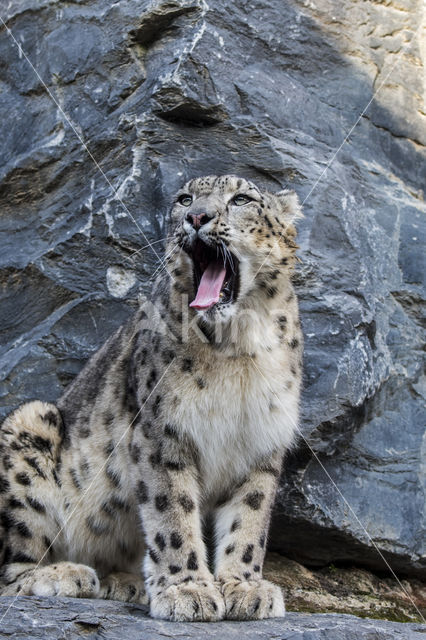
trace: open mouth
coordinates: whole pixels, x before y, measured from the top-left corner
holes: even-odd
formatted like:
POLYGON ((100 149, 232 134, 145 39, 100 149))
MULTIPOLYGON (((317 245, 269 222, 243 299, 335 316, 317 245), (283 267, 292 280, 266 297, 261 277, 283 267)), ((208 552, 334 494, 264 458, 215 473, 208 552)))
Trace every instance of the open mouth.
POLYGON ((194 269, 194 282, 196 293, 195 299, 188 306, 198 309, 209 309, 214 305, 223 305, 235 302, 238 296, 239 288, 239 263, 237 259, 227 248, 224 244, 211 246, 198 238, 188 252, 193 261, 194 269))

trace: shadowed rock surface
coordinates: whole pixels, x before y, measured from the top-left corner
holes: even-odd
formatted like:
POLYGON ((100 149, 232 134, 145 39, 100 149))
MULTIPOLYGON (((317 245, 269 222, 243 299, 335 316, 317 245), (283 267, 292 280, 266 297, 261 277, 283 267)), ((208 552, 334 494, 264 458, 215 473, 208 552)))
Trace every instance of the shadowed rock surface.
POLYGON ((421 107, 422 65, 419 39, 422 5, 421 0, 396 0, 384 3, 349 0, 226 2, 142 0, 94 0, 66 3, 49 0, 16 0, 1 9, 1 15, 37 71, 37 75, 4 27, 0 27, 0 135, 3 143, 0 164, 0 398, 2 416, 26 399, 55 400, 101 343, 134 309, 160 264, 169 197, 187 178, 207 173, 238 173, 272 189, 294 187, 304 204, 305 218, 299 226, 300 264, 295 277, 300 300, 306 344, 302 427, 311 448, 303 443, 288 459, 275 510, 270 547, 310 565, 353 563, 381 571, 386 569, 375 544, 397 573, 422 577, 426 570, 424 432, 421 319, 424 308, 424 231, 425 117, 421 107), (334 479, 350 508, 329 480, 334 479))
POLYGON ((121 640, 125 638, 156 640, 164 637, 190 639, 218 638, 225 640, 243 637, 250 639, 269 640, 274 637, 283 640, 383 640, 422 640, 426 631, 426 626, 412 623, 403 624, 385 621, 359 619, 353 616, 332 614, 312 614, 290 613, 283 619, 274 619, 253 622, 185 623, 175 623, 149 618, 144 607, 111 601, 59 598, 44 598, 20 597, 14 601, 10 598, 0 598, 0 616, 4 615, 0 631, 0 638, 12 638, 19 640, 30 638, 41 638, 45 640, 63 638, 70 640, 83 637, 89 639, 121 640), (4 614, 10 603, 12 608, 4 614))

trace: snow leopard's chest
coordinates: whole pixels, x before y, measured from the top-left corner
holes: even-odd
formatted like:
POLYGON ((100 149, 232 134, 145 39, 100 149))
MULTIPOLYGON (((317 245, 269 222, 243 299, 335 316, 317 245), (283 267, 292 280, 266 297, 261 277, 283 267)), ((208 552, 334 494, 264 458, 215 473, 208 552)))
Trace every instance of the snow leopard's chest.
POLYGON ((297 426, 297 392, 286 389, 288 374, 285 367, 279 365, 272 356, 255 362, 249 358, 231 361, 220 367, 211 367, 208 363, 197 372, 205 383, 202 389, 184 377, 176 383, 174 390, 180 400, 170 416, 180 429, 189 435, 198 449, 203 497, 209 503, 234 482, 243 478, 255 464, 278 449, 283 449, 291 443, 297 426))

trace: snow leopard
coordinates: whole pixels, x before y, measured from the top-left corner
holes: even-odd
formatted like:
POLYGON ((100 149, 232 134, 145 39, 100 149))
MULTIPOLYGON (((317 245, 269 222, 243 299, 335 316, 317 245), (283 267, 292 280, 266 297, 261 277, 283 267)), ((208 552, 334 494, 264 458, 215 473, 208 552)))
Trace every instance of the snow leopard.
POLYGON ((36 400, 21 405, 6 418, 0 430, 0 528, 1 561, 0 588, 2 595, 64 596, 113 599, 148 604, 152 617, 178 621, 245 620, 284 616, 285 606, 280 588, 261 577, 269 526, 284 454, 297 440, 302 363, 302 334, 292 276, 297 252, 295 220, 303 214, 296 194, 289 189, 271 193, 235 175, 194 177, 177 193, 172 205, 166 254, 151 294, 88 362, 55 404, 36 400))

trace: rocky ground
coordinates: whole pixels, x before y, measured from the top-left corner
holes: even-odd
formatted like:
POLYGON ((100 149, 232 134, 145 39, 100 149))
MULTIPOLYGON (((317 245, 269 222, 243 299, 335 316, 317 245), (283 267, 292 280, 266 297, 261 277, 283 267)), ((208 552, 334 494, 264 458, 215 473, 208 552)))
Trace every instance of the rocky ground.
POLYGON ((122 640, 127 637, 136 640, 160 640, 164 638, 194 639, 199 640, 209 639, 232 640, 243 637, 252 640, 421 640, 426 632, 426 626, 412 623, 403 624, 394 622, 362 619, 342 614, 322 614, 288 613, 285 618, 243 623, 235 622, 203 623, 175 623, 150 619, 144 607, 110 601, 61 598, 41 598, 21 597, 15 600, 11 598, 0 598, 0 638, 56 640, 61 639, 72 640, 83 637, 89 640, 122 640))

